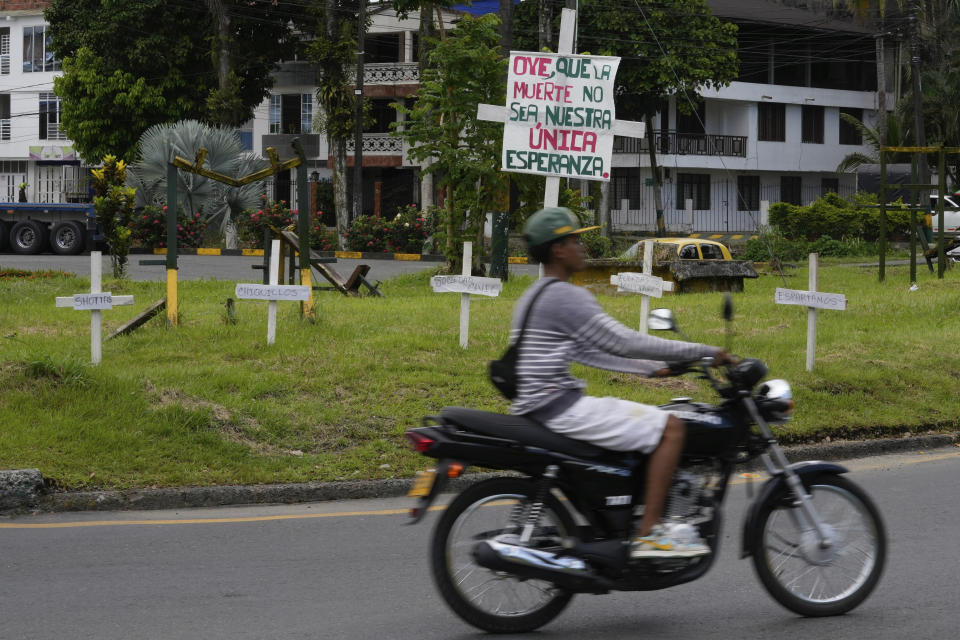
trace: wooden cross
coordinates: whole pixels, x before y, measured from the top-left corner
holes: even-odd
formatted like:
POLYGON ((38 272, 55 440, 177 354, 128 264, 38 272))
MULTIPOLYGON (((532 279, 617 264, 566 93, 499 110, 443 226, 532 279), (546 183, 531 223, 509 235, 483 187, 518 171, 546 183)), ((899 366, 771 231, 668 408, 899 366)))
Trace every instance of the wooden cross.
POLYGON ((460 344, 461 348, 466 348, 468 343, 470 304, 470 294, 477 294, 492 297, 497 297, 502 289, 502 281, 498 278, 471 276, 472 252, 472 242, 464 242, 462 276, 432 276, 431 281, 431 286, 434 292, 448 292, 461 293, 460 344))
POLYGON ((124 306, 133 305, 133 295, 114 296, 109 292, 102 292, 102 255, 100 251, 92 251, 90 255, 91 259, 91 289, 90 293, 75 294, 70 296, 56 298, 56 306, 61 308, 65 307, 91 312, 91 360, 93 364, 99 364, 102 358, 102 323, 101 310, 111 309, 115 306, 124 306))
POLYGON ((294 301, 305 301, 311 298, 311 287, 304 285, 279 285, 280 247, 280 240, 274 238, 271 245, 271 259, 269 273, 269 284, 236 284, 235 293, 238 299, 261 300, 268 300, 268 310, 267 344, 271 345, 275 342, 276 330, 277 302, 281 300, 294 301))
MULTIPOLYGON (((577 15, 575 10, 563 8, 558 47, 558 54, 572 54, 577 15)), ((478 104, 477 118, 480 120, 506 123, 511 121, 511 115, 506 106, 483 104, 478 104)), ((644 133, 644 124, 639 122, 612 120, 612 134, 627 137, 643 138, 644 133)), ((544 199, 544 207, 558 206, 560 178, 555 175, 547 175, 544 199)), ((567 87, 557 87, 550 83, 549 88, 540 87, 545 91, 550 90, 550 100, 562 100, 571 104, 580 104, 581 96, 562 93, 567 87)), ((608 181, 610 177, 608 171, 598 176, 578 175, 573 177, 581 179, 608 181)), ((569 138, 569 144, 576 147, 576 137, 573 133, 569 138)), ((548 125, 544 121, 535 126, 548 125)), ((511 171, 504 167, 502 171, 511 171)), ((536 174, 540 171, 528 171, 536 174)), ((532 52, 531 56, 539 55, 532 52)), ((579 140, 583 143, 583 136, 579 140)), ((508 85, 508 97, 510 93, 508 85)))
POLYGON ((653 275, 653 256, 654 240, 645 240, 644 245, 642 273, 624 272, 610 276, 610 283, 618 286, 618 292, 625 292, 638 293, 642 295, 641 304, 641 317, 639 330, 643 333, 648 333, 648 317, 650 309, 650 297, 661 298, 664 291, 671 291, 675 288, 672 282, 665 281, 661 278, 653 275))

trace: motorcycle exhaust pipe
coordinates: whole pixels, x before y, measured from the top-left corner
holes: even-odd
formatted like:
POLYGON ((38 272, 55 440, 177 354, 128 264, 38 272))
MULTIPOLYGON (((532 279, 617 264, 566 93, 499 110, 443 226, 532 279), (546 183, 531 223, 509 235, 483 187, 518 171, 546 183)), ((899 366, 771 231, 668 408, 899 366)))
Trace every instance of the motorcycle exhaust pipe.
POLYGON ((564 556, 537 549, 504 543, 494 540, 486 540, 474 546, 472 554, 478 565, 496 571, 502 571, 524 578, 545 580, 571 591, 598 594, 607 593, 611 587, 609 581, 595 574, 583 560, 569 556, 564 556))

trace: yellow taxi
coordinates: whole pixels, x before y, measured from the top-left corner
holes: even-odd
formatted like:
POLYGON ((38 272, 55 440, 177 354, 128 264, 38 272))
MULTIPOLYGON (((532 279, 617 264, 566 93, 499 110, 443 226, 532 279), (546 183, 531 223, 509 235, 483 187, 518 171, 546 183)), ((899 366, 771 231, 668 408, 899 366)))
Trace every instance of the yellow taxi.
MULTIPOLYGON (((666 250, 669 255, 673 255, 682 260, 733 260, 728 248, 720 242, 710 240, 694 238, 675 238, 655 238, 655 255, 661 256, 660 252, 666 250)), ((631 258, 636 259, 643 256, 643 241, 638 241, 621 254, 621 258, 631 258)))

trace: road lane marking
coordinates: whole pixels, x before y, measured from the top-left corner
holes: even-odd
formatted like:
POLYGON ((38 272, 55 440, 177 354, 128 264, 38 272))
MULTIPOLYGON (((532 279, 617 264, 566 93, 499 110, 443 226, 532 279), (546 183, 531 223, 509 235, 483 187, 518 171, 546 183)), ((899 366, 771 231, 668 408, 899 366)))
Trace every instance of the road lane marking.
MULTIPOLYGON (((223 518, 154 519, 134 520, 107 520, 42 523, 0 522, 0 529, 52 529, 121 526, 160 526, 202 524, 222 524, 247 523, 341 517, 381 516, 386 515, 407 515, 410 511, 409 507, 404 509, 392 509, 302 514, 292 514, 223 518)), ((916 464, 960 457, 960 451, 951 451, 947 453, 920 456, 900 461, 901 465, 916 464)), ((881 470, 889 467, 890 463, 879 463, 858 466, 854 460, 849 466, 855 468, 857 472, 881 470)), ((733 476, 727 486, 743 485, 755 480, 733 476)), ((429 507, 429 511, 440 511, 446 509, 445 504, 429 507)))

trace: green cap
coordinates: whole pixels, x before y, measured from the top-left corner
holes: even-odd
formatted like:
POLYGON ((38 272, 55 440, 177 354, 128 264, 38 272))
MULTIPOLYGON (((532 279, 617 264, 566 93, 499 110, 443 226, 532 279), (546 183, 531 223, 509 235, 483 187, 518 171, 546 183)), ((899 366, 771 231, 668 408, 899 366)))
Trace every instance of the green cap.
POLYGON ((601 228, 598 226, 593 226, 578 228, 580 223, 574 214, 568 209, 564 207, 548 207, 535 212, 525 223, 523 233, 528 245, 535 246, 543 244, 559 238, 601 228))

